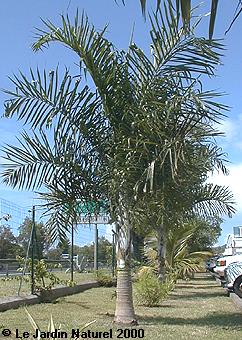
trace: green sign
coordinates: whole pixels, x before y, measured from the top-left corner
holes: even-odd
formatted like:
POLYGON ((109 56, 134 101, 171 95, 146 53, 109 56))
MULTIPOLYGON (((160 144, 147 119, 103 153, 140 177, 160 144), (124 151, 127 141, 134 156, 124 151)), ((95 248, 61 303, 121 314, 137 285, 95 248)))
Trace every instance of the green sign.
MULTIPOLYGON (((76 213, 80 214, 81 215, 91 215, 98 214, 102 215, 103 214, 107 214, 108 208, 108 202, 103 200, 99 201, 95 201, 81 202, 77 202, 75 203, 75 207, 76 213)), ((70 205, 69 204, 65 204, 65 206, 68 210, 70 207, 70 205)))

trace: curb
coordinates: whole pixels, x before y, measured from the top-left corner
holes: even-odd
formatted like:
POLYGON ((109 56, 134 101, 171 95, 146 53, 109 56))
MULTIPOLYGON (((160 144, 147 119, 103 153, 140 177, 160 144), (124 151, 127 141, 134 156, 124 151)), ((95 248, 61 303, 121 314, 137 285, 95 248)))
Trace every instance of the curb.
POLYGON ((57 298, 75 294, 82 292, 89 289, 99 287, 98 281, 88 281, 73 287, 69 287, 63 286, 55 288, 48 292, 47 292, 46 296, 37 295, 17 296, 12 296, 0 298, 0 313, 11 309, 15 309, 21 306, 32 305, 37 304, 43 302, 50 302, 57 299, 57 298))
POLYGON ((232 300, 236 306, 237 307, 242 311, 242 299, 234 293, 231 293, 230 296, 232 300))

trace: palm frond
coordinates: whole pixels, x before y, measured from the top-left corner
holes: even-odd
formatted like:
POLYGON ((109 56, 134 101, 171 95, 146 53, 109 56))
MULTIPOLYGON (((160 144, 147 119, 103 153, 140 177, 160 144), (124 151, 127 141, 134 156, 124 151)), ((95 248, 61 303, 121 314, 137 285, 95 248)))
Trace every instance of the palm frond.
POLYGON ((84 75, 88 71, 104 101, 110 89, 110 83, 114 82, 117 64, 117 58, 115 50, 112 45, 104 36, 107 26, 100 32, 96 31, 93 26, 89 24, 87 17, 83 13, 80 18, 78 11, 77 12, 73 25, 68 16, 61 16, 62 22, 61 28, 51 22, 42 20, 44 25, 45 29, 36 29, 36 41, 33 45, 33 50, 36 51, 40 50, 44 47, 46 47, 52 42, 58 42, 63 44, 79 55, 81 64, 81 68, 84 67, 84 75))
MULTIPOLYGON (((191 0, 176 0, 176 12, 179 16, 180 12, 181 12, 184 28, 185 26, 190 25, 191 13, 191 0)), ((213 33, 214 31, 215 21, 217 14, 218 0, 211 0, 211 11, 209 25, 209 39, 212 39, 213 33)), ((146 13, 146 9, 147 1, 145 0, 140 0, 140 4, 143 16, 145 17, 146 13)), ((161 0, 157 0, 157 9, 159 9, 161 4, 161 0)), ((236 20, 240 13, 235 17, 234 21, 236 20)), ((122 0, 123 4, 125 4, 124 0, 122 0)))
POLYGON ((70 116, 82 107, 85 112, 85 106, 91 105, 94 95, 90 93, 87 87, 81 90, 79 89, 80 79, 77 79, 70 76, 68 71, 66 70, 61 80, 57 69, 48 73, 44 71, 42 76, 38 68, 35 74, 33 70, 30 70, 30 80, 21 72, 19 77, 15 76, 10 79, 16 89, 15 91, 5 90, 3 91, 11 98, 5 102, 5 111, 4 115, 7 117, 11 117, 15 114, 17 114, 18 119, 24 120, 25 124, 29 124, 33 129, 46 127, 50 126, 57 115, 61 115, 65 117, 70 116))
POLYGON ((43 182, 49 182, 54 175, 58 176, 58 172, 61 171, 58 163, 59 163, 52 151, 52 148, 45 134, 41 133, 39 136, 34 132, 32 139, 26 132, 21 134, 22 140, 18 139, 20 146, 16 146, 6 145, 3 149, 4 154, 3 159, 7 162, 1 166, 6 169, 2 171, 3 182, 6 184, 19 189, 27 189, 27 190, 40 187, 43 182))
POLYGON ((195 195, 194 206, 194 211, 204 216, 218 215, 222 215, 224 214, 230 217, 234 214, 236 210, 234 207, 235 204, 232 193, 228 187, 207 183, 206 185, 202 186, 198 190, 195 195))
POLYGON ((152 27, 151 34, 152 44, 154 51, 155 64, 158 70, 162 70, 162 73, 167 72, 179 72, 184 74, 187 76, 192 73, 198 75, 202 73, 209 74, 213 74, 215 68, 219 61, 223 47, 218 41, 209 39, 195 37, 192 31, 184 31, 183 29, 179 29, 179 23, 172 5, 167 6, 164 2, 164 11, 159 10, 159 13, 150 18, 152 27))

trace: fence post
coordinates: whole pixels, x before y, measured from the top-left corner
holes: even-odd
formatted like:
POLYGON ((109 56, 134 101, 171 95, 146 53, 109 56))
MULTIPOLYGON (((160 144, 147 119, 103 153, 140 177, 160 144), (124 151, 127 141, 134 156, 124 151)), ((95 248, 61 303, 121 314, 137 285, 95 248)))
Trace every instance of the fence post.
POLYGON ((32 211, 32 225, 31 242, 31 293, 33 296, 34 292, 34 245, 35 227, 35 206, 33 206, 32 211))

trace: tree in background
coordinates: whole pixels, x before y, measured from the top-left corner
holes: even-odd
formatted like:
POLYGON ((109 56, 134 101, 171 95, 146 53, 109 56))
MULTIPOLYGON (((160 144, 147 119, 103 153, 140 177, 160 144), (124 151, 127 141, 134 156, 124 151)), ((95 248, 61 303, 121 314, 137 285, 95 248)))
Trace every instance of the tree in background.
MULTIPOLYGON (((103 236, 98 239, 98 261, 104 264, 111 265, 112 261, 112 244, 104 237, 106 236, 103 236)), ((70 242, 69 243, 68 240, 57 243, 57 246, 52 248, 47 251, 46 255, 49 259, 53 259, 57 260, 61 259, 61 255, 65 253, 66 254, 71 254, 70 242)), ((80 260, 84 257, 85 262, 93 262, 94 258, 94 245, 92 242, 91 244, 87 244, 82 246, 74 245, 73 250, 74 255, 78 255, 80 260)))
POLYGON ((224 245, 212 247, 212 251, 214 255, 222 255, 224 252, 226 248, 226 244, 224 244, 224 245))
POLYGON ((213 216, 205 218, 198 217, 192 218, 190 219, 189 224, 193 224, 195 226, 196 232, 190 239, 188 247, 190 252, 198 251, 203 250, 211 250, 221 234, 221 226, 220 226, 223 220, 219 217, 216 216, 212 217, 213 216))
POLYGON ((104 237, 106 236, 103 236, 98 239, 98 261, 104 264, 111 265, 112 261, 112 244, 104 237))
MULTIPOLYGON (((36 237, 37 238, 36 243, 37 251, 36 255, 40 256, 41 259, 48 250, 52 243, 46 229, 44 224, 41 222, 39 223, 35 223, 36 237)), ((17 238, 18 243, 22 246, 24 250, 24 254, 27 254, 28 245, 30 240, 32 227, 32 220, 28 217, 26 217, 21 225, 20 224, 19 230, 19 234, 17 238)))
POLYGON ((23 255, 23 250, 21 246, 18 243, 17 237, 15 237, 9 226, 2 225, 1 227, 0 225, 0 259, 11 258, 11 259, 15 259, 17 255, 23 255))

